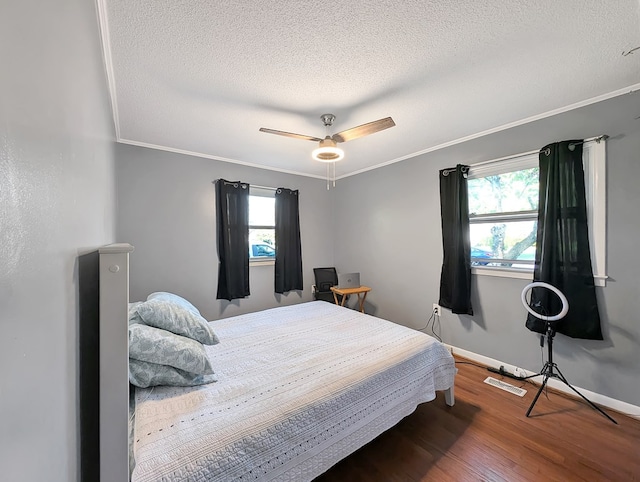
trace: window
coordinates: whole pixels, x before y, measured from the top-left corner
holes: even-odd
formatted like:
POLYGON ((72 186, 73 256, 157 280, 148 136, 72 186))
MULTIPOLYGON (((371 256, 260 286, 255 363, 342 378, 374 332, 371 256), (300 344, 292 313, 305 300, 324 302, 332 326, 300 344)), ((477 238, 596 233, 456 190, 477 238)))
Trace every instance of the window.
MULTIPOLYGON (((511 158, 483 163, 470 167, 468 179, 470 235, 472 271, 477 274, 517 277, 531 279, 535 259, 538 206, 538 152, 511 158)), ((595 284, 604 287, 606 278, 605 270, 606 236, 605 158, 606 152, 605 142, 585 142, 583 154, 591 255, 595 284)))
POLYGON ((264 264, 264 261, 272 263, 275 259, 276 250, 275 241, 275 199, 273 190, 262 189, 251 186, 249 198, 249 256, 251 264, 264 264))
POLYGON ((536 156, 530 156, 514 163, 495 165, 492 170, 483 170, 470 171, 468 181, 471 249, 471 261, 473 266, 491 266, 495 267, 533 269, 537 228, 538 202, 538 170, 536 156))

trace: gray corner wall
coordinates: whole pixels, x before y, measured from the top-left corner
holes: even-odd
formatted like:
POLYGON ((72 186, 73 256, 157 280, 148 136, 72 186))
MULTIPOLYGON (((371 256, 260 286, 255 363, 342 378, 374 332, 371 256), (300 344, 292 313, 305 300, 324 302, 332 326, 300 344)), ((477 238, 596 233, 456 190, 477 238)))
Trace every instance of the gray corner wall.
MULTIPOLYGON (((607 145, 607 215, 607 273, 611 278, 605 287, 597 289, 605 341, 574 340, 558 334, 554 347, 555 361, 572 384, 640 407, 640 312, 637 305, 640 297, 638 242, 640 238, 640 123, 632 117, 619 119, 620 103, 629 102, 629 97, 623 96, 604 105, 596 105, 482 138, 338 181, 335 203, 342 207, 336 214, 335 254, 336 266, 349 271, 360 271, 362 283, 373 288, 367 299, 367 312, 415 328, 425 327, 434 303, 438 301, 442 251, 438 171, 442 168, 488 160, 537 149, 554 140, 591 137, 604 133, 612 136, 607 145)), ((472 276, 472 297, 475 316, 458 316, 445 309, 436 330, 448 344, 536 372, 542 364, 538 337, 524 327, 526 313, 520 302, 520 292, 529 281, 485 276, 472 276)))
POLYGON ((122 144, 116 146, 117 168, 117 239, 133 244, 137 250, 131 255, 131 300, 144 300, 152 291, 172 291, 185 297, 195 304, 207 319, 215 319, 303 301, 310 301, 314 267, 333 266, 333 230, 332 197, 323 180, 287 174, 207 159, 122 144), (274 266, 250 266, 250 297, 232 301, 216 300, 218 269, 215 222, 215 188, 212 181, 219 178, 241 181, 256 185, 300 189, 300 216, 303 265, 304 291, 279 295, 274 294, 274 266))
POLYGON ((3 2, 0 11, 0 336, 3 345, 0 351, 0 479, 7 481, 39 481, 66 482, 79 479, 78 341, 78 255, 114 240, 113 126, 104 73, 95 3, 83 1, 41 2, 24 0, 17 2, 3 2))

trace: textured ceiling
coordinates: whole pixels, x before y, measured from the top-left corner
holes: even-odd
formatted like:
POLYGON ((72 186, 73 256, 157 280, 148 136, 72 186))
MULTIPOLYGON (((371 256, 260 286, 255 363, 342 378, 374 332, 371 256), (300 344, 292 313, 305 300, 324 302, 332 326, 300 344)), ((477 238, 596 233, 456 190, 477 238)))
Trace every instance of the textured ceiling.
POLYGON ((319 177, 325 176, 325 166, 309 157, 316 143, 258 132, 260 126, 324 138, 325 129, 319 118, 324 112, 337 115, 332 133, 391 115, 397 126, 341 145, 347 155, 336 166, 338 178, 414 156, 453 143, 640 88, 640 50, 623 55, 640 45, 640 8, 638 0, 543 0, 520 2, 505 0, 408 1, 318 0, 272 1, 188 0, 98 0, 118 141, 319 177))

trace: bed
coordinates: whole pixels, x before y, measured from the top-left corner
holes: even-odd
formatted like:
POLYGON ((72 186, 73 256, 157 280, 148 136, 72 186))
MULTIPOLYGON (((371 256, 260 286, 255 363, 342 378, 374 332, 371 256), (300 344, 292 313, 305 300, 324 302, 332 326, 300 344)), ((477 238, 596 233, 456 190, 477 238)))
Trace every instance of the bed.
POLYGON ((452 406, 455 368, 453 359, 446 347, 431 337, 399 325, 322 301, 297 304, 210 322, 221 343, 205 347, 217 378, 216 382, 194 387, 172 387, 132 388, 131 397, 135 405, 131 446, 128 441, 129 392, 127 358, 128 255, 134 249, 129 245, 112 245, 101 249, 101 480, 126 480, 131 476, 131 482, 166 480, 273 480, 290 481, 311 480, 412 413, 419 404, 433 400, 437 391, 444 390, 446 403, 452 406), (129 448, 133 457, 133 473, 128 473, 129 448))

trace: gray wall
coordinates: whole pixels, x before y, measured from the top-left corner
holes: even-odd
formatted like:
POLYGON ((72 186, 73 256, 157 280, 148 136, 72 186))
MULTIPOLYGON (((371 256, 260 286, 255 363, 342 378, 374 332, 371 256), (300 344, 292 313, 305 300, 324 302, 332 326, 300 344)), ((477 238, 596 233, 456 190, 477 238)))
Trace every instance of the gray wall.
POLYGON ((312 299, 313 267, 333 265, 332 241, 333 237, 332 197, 323 180, 286 174, 207 159, 119 144, 116 151, 117 163, 117 239, 132 243, 137 248, 131 256, 131 295, 133 300, 144 300, 152 291, 171 291, 182 295, 194 303, 207 318, 214 319, 312 299), (230 302, 216 299, 218 271, 218 261, 216 248, 214 180, 219 178, 246 182, 256 185, 300 189, 300 215, 303 262, 304 291, 279 295, 274 294, 274 266, 250 266, 250 297, 230 302))
MULTIPOLYGON (((640 319, 638 304, 640 298, 638 242, 640 238, 640 124, 631 117, 618 118, 613 113, 622 111, 621 104, 631 100, 625 96, 602 105, 596 105, 500 133, 338 181, 335 203, 342 207, 336 218, 336 229, 342 233, 335 240, 336 265, 346 270, 360 271, 362 283, 373 287, 368 298, 368 312, 414 328, 425 326, 434 302, 438 301, 442 254, 438 170, 461 163, 473 163, 537 149, 554 140, 589 137, 605 133, 612 135, 608 143, 608 211, 607 248, 609 281, 606 287, 597 289, 605 341, 573 340, 558 334, 554 348, 556 362, 574 385, 635 405, 640 405, 640 319)), ((458 347, 533 371, 541 369, 541 354, 537 337, 524 327, 525 311, 520 302, 520 293, 528 281, 484 276, 473 276, 472 287, 475 316, 458 316, 445 309, 438 328, 444 341, 458 347)))
POLYGON ((0 15, 0 231, 0 327, 2 346, 0 353, 0 479, 8 481, 78 481, 78 287, 77 258, 79 254, 114 240, 113 129, 102 62, 95 3, 83 1, 41 2, 25 0, 18 2, 3 2, 0 15))
MULTIPOLYGON (((612 136, 608 143, 608 273, 611 278, 605 288, 597 288, 606 341, 599 342, 568 339, 560 334, 556 339, 555 355, 565 375, 577 386, 640 406, 638 386, 640 327, 634 301, 640 297, 636 275, 640 266, 634 245, 640 234, 639 196, 635 181, 639 174, 640 126, 628 113, 628 105, 639 98, 624 96, 481 138, 338 181, 336 188, 327 193, 324 181, 126 145, 117 145, 117 239, 133 243, 131 292, 133 299, 143 299, 154 290, 176 291, 194 302, 208 318, 213 319, 311 299, 312 267, 335 265, 339 271, 360 271, 362 282, 374 288, 367 298, 366 312, 415 328, 423 328, 438 297, 442 254, 438 170, 459 163, 473 163, 536 149, 557 139, 592 137, 606 132, 612 136), (270 186, 284 186, 301 190, 301 216, 305 291, 278 297, 273 292, 273 266, 251 267, 251 297, 231 303, 215 300, 217 281, 217 257, 215 248, 214 191, 211 181, 219 177, 270 186)), ((519 301, 525 280, 474 275, 472 288, 475 317, 454 315, 445 310, 437 329, 446 343, 537 372, 541 366, 541 354, 536 335, 524 328, 525 312, 519 301)))

